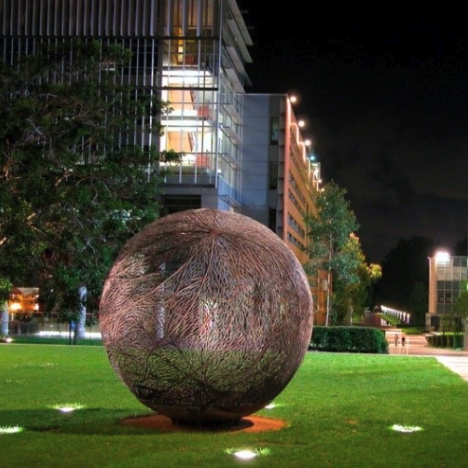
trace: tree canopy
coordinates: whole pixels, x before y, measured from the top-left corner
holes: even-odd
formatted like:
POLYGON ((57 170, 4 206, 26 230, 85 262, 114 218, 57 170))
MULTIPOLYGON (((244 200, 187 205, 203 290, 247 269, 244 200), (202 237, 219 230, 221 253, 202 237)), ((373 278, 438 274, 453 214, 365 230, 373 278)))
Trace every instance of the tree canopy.
POLYGON ((344 248, 349 258, 355 258, 347 263, 356 265, 351 282, 349 279, 349 275, 344 277, 338 275, 334 283, 333 292, 333 310, 336 316, 337 321, 344 323, 353 324, 353 316, 362 317, 366 309, 370 305, 372 285, 381 278, 382 273, 380 265, 376 264, 367 264, 366 259, 361 247, 359 238, 353 232, 344 248))
MULTIPOLYGON (((150 142, 161 132, 156 115, 169 110, 154 97, 121 82, 117 71, 128 62, 130 52, 117 46, 107 47, 98 42, 73 42, 69 44, 46 46, 36 55, 25 55, 15 64, 0 63, 0 276, 18 285, 37 284, 41 286, 41 298, 50 304, 58 304, 63 311, 77 309, 81 303, 79 288, 86 286, 88 293, 88 307, 97 306, 104 278, 116 255, 126 241, 144 226, 158 217, 158 154, 150 142), (142 134, 148 143, 142 146, 136 144, 135 134, 142 134)), ((166 158, 177 158, 177 154, 164 154, 166 158)))
POLYGON ((354 242, 351 235, 358 229, 359 225, 348 201, 345 197, 347 192, 333 181, 326 184, 316 197, 314 211, 306 214, 305 219, 308 230, 309 241, 307 251, 310 260, 305 269, 312 275, 317 275, 321 270, 327 273, 327 290, 326 327, 329 322, 331 306, 331 290, 332 276, 334 283, 340 281, 347 284, 353 284, 359 282, 358 270, 361 260, 360 255, 361 251, 359 242, 354 242))
POLYGON ((453 319, 455 331, 460 332, 462 331, 462 325, 464 321, 468 318, 468 292, 466 289, 466 283, 465 286, 465 290, 461 291, 460 295, 458 297, 453 305, 452 311, 451 315, 453 319))

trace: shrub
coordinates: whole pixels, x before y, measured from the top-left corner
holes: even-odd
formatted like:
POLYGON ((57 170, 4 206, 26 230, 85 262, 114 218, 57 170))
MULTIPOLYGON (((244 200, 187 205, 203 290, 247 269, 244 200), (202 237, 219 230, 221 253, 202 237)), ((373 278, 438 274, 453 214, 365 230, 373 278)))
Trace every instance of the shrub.
POLYGON ((388 353, 388 345, 384 332, 376 328, 368 327, 347 327, 343 326, 331 327, 315 326, 312 333, 311 342, 309 346, 309 350, 339 352, 373 353, 384 354, 388 353))
POLYGON ((463 349, 464 345, 464 334, 455 334, 453 338, 454 338, 454 342, 453 345, 455 349, 463 349))
POLYGON ((453 348, 457 349, 459 348, 463 348, 464 336, 463 334, 440 334, 436 335, 427 335, 426 338, 427 343, 430 347, 449 348, 453 348))

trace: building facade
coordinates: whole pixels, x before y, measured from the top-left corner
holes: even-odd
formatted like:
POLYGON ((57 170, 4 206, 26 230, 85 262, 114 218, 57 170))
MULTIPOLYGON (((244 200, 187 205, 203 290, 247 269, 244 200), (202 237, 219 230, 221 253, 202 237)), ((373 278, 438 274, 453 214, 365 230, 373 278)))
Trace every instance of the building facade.
MULTIPOLYGON (((159 161, 159 169, 164 176, 162 215, 193 208, 213 208, 243 213, 268 226, 285 241, 303 264, 308 260, 303 248, 307 246, 308 239, 303 215, 314 209, 313 195, 319 190, 320 166, 310 159, 310 149, 303 137, 290 100, 286 95, 247 95, 244 88, 250 83, 246 67, 252 60, 248 50, 252 41, 236 0, 0 0, 0 50, 3 60, 12 63, 23 55, 38 53, 41 44, 59 44, 78 39, 85 41, 98 40, 101 44, 118 45, 133 52, 129 61, 117 72, 122 82, 133 86, 136 100, 141 93, 156 96, 170 106, 170 112, 158 117, 164 133, 155 135, 141 131, 134 134, 132 143, 145 148, 154 145, 158 151, 175 151, 182 155, 179 163, 159 161)), ((316 305, 325 297, 323 282, 313 280, 316 305)), ((142 129, 155 117, 148 116, 148 122, 142 122, 142 129)))
MULTIPOLYGON (((301 128, 302 123, 295 116, 293 103, 287 94, 246 94, 245 99, 242 182, 241 212, 269 227, 286 243, 303 265, 307 263, 308 257, 305 251, 309 241, 304 215, 315 211, 314 198, 320 188, 320 165, 313 155, 311 142, 304 138, 301 128)), ((322 279, 310 278, 315 304, 315 323, 323 323, 325 318, 326 285, 322 279)))
POLYGON ((180 163, 161 164, 166 172, 164 207, 166 214, 188 208, 207 207, 238 212, 241 202, 241 191, 243 111, 244 85, 250 83, 245 68, 251 59, 248 49, 252 42, 243 18, 235 0, 165 0, 161 46, 160 79, 161 99, 169 103, 172 109, 163 119, 164 133, 159 144, 162 150, 174 150, 183 154, 180 163))
POLYGON ((439 252, 429 259, 429 290, 428 313, 426 316, 426 328, 437 330, 441 328, 441 319, 447 314, 451 313, 454 304, 462 291, 468 289, 468 257, 462 256, 451 256, 445 252, 439 252))
POLYGON ((0 48, 3 59, 11 64, 22 55, 37 53, 41 43, 53 44, 78 39, 91 41, 97 39, 103 44, 116 44, 132 51, 132 58, 119 72, 122 81, 134 86, 136 98, 139 92, 159 96, 160 100, 168 103, 172 111, 161 117, 165 133, 157 138, 143 131, 133 135, 134 143, 143 147, 154 145, 161 151, 173 150, 182 154, 179 164, 161 163, 161 169, 165 171, 165 201, 166 213, 188 208, 207 207, 234 211, 240 204, 240 172, 242 165, 243 96, 245 83, 250 83, 244 66, 252 61, 247 48, 252 42, 242 16, 235 0, 0 0, 0 48))

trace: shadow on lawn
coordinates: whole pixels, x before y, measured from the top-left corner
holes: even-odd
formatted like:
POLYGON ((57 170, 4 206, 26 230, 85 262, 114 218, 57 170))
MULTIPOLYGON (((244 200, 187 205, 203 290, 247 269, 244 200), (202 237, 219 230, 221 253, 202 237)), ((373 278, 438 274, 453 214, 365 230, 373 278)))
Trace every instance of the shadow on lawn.
MULTIPOLYGON (((129 410, 113 410, 97 408, 88 408, 80 409, 67 413, 63 413, 56 409, 33 410, 26 409, 20 410, 0 411, 0 428, 14 427, 18 426, 29 432, 78 434, 85 435, 116 435, 137 434, 146 435, 149 433, 155 433, 155 431, 148 428, 131 426, 122 424, 122 420, 132 417, 143 416, 148 413, 137 414, 133 411, 129 410)), ((161 434, 166 433, 161 430, 161 434)))
POLYGON ((68 413, 63 413, 55 409, 34 410, 0 411, 0 430, 4 428, 21 427, 22 431, 41 433, 92 435, 138 435, 180 433, 200 433, 223 434, 230 433, 277 431, 288 426, 283 420, 262 417, 257 415, 251 415, 233 423, 204 424, 174 423, 170 418, 156 413, 136 414, 127 410, 112 410, 96 408, 79 409, 68 413))

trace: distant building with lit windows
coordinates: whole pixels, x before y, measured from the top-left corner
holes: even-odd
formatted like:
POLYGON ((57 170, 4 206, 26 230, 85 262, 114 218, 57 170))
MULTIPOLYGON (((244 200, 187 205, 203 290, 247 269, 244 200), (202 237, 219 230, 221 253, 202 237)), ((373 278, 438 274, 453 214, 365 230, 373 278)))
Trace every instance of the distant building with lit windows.
POLYGON ((189 208, 206 207, 235 211, 240 205, 240 185, 242 161, 243 97, 245 83, 250 83, 244 66, 252 61, 248 49, 252 42, 236 0, 0 0, 0 52, 3 59, 9 63, 24 55, 37 53, 40 44, 65 42, 75 39, 86 41, 98 40, 103 44, 116 44, 132 51, 132 59, 118 71, 122 81, 135 86, 135 98, 141 93, 157 95, 174 110, 161 120, 165 133, 159 138, 141 131, 135 134, 133 143, 145 147, 154 144, 160 151, 171 150, 182 153, 181 164, 160 164, 168 172, 165 181, 165 213, 189 208))
POLYGON ((452 312, 453 305, 463 290, 467 290, 468 282, 468 257, 462 256, 451 256, 446 252, 441 252, 436 253, 433 257, 429 258, 429 290, 428 313, 426 316, 426 326, 428 329, 439 330, 441 323, 441 319, 444 315, 452 312))
POLYGON ((250 83, 244 66, 252 61, 248 49, 252 42, 243 18, 235 0, 165 0, 162 17, 160 52, 159 85, 162 100, 170 103, 172 111, 163 118, 164 133, 161 137, 160 146, 161 150, 172 150, 183 153, 181 164, 160 164, 166 172, 163 203, 165 214, 186 209, 205 207, 238 212, 241 205, 242 146, 244 122, 243 98, 245 94, 244 85, 250 83))

